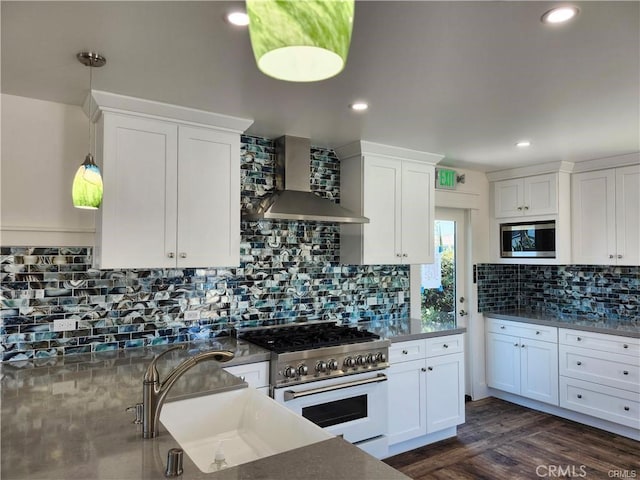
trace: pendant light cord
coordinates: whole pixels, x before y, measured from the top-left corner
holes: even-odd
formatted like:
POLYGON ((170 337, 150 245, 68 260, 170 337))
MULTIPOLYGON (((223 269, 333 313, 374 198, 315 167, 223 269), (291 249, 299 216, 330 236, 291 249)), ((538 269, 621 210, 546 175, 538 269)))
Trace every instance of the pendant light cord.
POLYGON ((88 117, 89 119, 89 126, 88 130, 89 136, 89 150, 88 150, 91 155, 92 151, 91 127, 92 105, 92 74, 93 66, 89 64, 90 84, 89 93, 90 101, 88 117))

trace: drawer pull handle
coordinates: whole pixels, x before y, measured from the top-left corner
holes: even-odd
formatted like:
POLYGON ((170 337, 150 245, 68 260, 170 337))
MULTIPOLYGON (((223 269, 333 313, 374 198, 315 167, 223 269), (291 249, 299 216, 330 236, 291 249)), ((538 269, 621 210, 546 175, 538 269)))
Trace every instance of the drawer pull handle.
POLYGON ((625 406, 624 409, 625 411, 629 411, 630 409, 630 407, 629 406, 625 406))
POLYGON ((630 373, 627 371, 623 371, 623 375, 627 375, 630 373))
POLYGON ((447 344, 443 344, 443 348, 446 348, 444 349, 448 348, 448 345, 447 344))
POLYGON ((581 394, 577 394, 577 398, 580 399, 582 398, 582 395, 581 394))
POLYGON ((577 337, 577 341, 582 341, 582 338, 581 337, 577 337))
POLYGON ((403 354, 407 355, 408 353, 408 351, 406 350, 402 350, 402 354, 403 354))
POLYGON ((502 326, 501 324, 500 329, 505 329, 506 328, 503 324, 502 326))
POLYGON ((577 361, 577 365, 579 366, 583 364, 582 363, 581 361, 577 361))
POLYGON ((628 344, 624 344, 623 347, 624 349, 628 349, 629 348, 628 344))

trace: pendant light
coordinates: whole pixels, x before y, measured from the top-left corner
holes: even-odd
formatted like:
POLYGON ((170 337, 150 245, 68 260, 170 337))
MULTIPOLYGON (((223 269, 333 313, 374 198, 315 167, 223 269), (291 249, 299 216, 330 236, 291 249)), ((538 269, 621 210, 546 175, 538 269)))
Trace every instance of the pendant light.
POLYGON ((93 67, 102 67, 106 62, 106 58, 97 53, 91 52, 79 52, 77 56, 78 61, 89 68, 90 73, 89 92, 90 105, 89 106, 89 151, 84 161, 78 169, 73 180, 72 193, 73 204, 75 208, 88 209, 96 209, 100 207, 102 201, 103 191, 102 177, 99 169, 91 153, 91 127, 92 105, 92 73, 93 67))
POLYGON ((249 31, 252 46, 258 68, 265 74, 280 80, 296 82, 309 82, 323 80, 334 76, 341 72, 345 66, 351 39, 354 11, 354 0, 246 0, 247 12, 249 16, 249 31))

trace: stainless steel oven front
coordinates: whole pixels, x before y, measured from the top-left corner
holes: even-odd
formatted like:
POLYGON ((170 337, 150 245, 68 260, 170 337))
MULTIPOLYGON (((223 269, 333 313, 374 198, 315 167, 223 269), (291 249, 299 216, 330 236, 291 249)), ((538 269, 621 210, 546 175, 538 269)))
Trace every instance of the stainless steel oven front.
POLYGON ((335 435, 340 436, 378 458, 383 458, 387 452, 387 377, 382 369, 364 373, 360 373, 295 385, 279 387, 273 390, 273 396, 276 401, 335 435))

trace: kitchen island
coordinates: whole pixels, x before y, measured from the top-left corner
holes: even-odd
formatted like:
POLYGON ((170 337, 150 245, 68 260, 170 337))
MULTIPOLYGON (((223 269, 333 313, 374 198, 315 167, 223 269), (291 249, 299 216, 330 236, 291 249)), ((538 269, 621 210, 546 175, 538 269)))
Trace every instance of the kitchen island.
MULTIPOLYGON (((168 450, 179 445, 161 425, 159 437, 153 439, 142 440, 141 426, 133 424, 134 415, 125 409, 141 401, 143 373, 154 355, 166 350, 167 346, 68 356, 0 364, 2 378, 1 417, 2 425, 1 478, 6 479, 113 479, 163 479, 168 450)), ((211 474, 202 473, 185 454, 183 479, 236 479, 347 480, 360 479, 401 480, 407 477, 340 438, 334 438, 211 474)), ((173 400, 197 393, 217 392, 246 386, 242 380, 228 373, 217 362, 205 362, 191 369, 175 385, 168 399, 173 400)), ((231 337, 222 338, 194 344, 186 351, 179 350, 167 353, 158 364, 161 379, 175 366, 187 357, 206 350, 230 350, 236 354, 234 360, 222 366, 228 366, 269 360, 269 353, 258 347, 231 337)))

